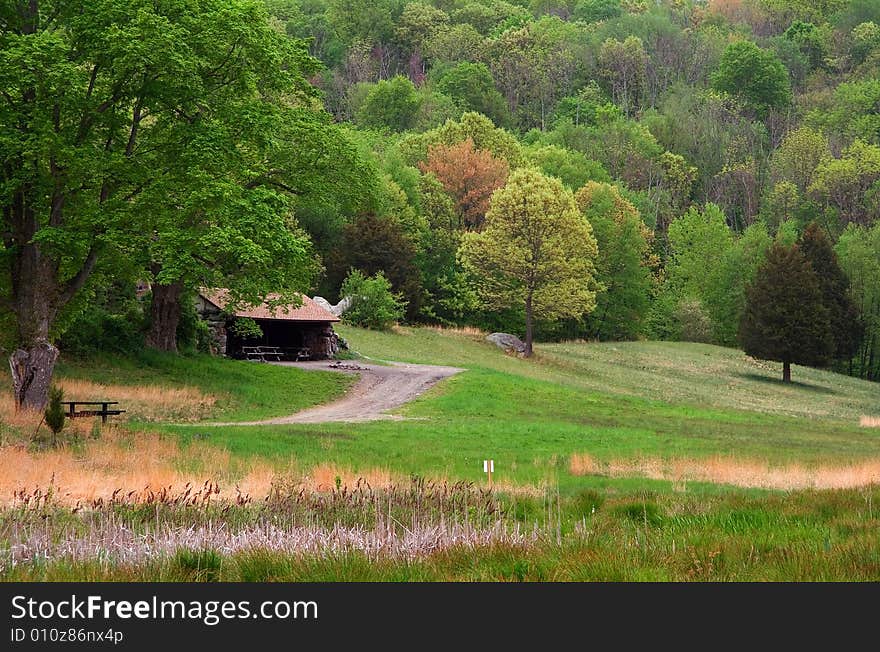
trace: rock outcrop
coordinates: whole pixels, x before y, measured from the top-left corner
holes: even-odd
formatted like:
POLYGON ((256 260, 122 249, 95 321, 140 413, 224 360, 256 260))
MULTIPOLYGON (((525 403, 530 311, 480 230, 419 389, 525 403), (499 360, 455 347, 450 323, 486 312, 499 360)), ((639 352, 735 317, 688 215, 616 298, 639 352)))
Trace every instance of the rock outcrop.
POLYGON ((519 338, 514 335, 506 333, 492 333, 486 337, 486 340, 493 343, 497 346, 509 352, 524 353, 526 349, 525 345, 519 338))

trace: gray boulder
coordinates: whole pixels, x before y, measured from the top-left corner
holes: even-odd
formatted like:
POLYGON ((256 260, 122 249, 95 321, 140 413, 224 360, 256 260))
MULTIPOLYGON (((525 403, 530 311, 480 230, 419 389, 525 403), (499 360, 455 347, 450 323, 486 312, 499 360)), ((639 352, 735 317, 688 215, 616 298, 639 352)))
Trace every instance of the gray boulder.
POLYGON ((492 333, 486 337, 486 340, 507 351, 514 351, 517 353, 524 353, 526 349, 525 345, 519 338, 514 335, 506 333, 492 333))

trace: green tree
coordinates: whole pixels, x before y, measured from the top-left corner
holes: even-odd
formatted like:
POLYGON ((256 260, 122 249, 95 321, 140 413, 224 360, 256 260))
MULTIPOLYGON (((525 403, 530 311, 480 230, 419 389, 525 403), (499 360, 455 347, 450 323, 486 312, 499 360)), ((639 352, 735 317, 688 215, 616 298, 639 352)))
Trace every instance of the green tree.
POLYGON ((880 221, 869 228, 850 223, 843 232, 835 248, 842 268, 850 281, 851 296, 862 318, 865 334, 854 361, 853 373, 871 380, 880 380, 880 221))
POLYGON ((816 68, 822 65, 828 50, 828 45, 826 37, 818 27, 812 23, 796 20, 784 31, 784 37, 795 44, 808 61, 811 68, 816 68))
POLYGON ((368 93, 357 114, 357 121, 359 125, 370 128, 387 129, 400 132, 412 128, 418 115, 422 100, 415 87, 409 79, 401 75, 397 75, 391 79, 379 81, 368 93))
POLYGON ((352 269, 341 286, 341 296, 350 298, 350 306, 343 314, 343 321, 354 325, 377 330, 387 330, 404 315, 406 304, 401 295, 392 292, 390 283, 380 271, 368 277, 358 270, 352 269))
POLYGON ((693 206, 683 215, 673 221, 668 228, 669 258, 667 265, 667 275, 669 283, 681 297, 688 295, 702 300, 706 298, 713 278, 718 272, 720 265, 733 243, 733 235, 726 223, 725 215, 718 206, 710 203, 705 205, 702 211, 693 206))
POLYGON ((449 16, 443 11, 428 4, 417 2, 405 4, 400 18, 396 21, 395 34, 395 39, 407 54, 415 53, 424 54, 424 46, 435 34, 448 30, 449 16))
POLYGON ((450 120, 441 126, 421 134, 411 134, 401 140, 399 148, 407 164, 414 165, 426 160, 430 147, 440 144, 449 146, 471 140, 475 149, 490 151, 495 158, 506 160, 511 169, 520 165, 524 162, 522 147, 515 136, 504 129, 495 126, 489 118, 479 113, 467 112, 458 121, 450 120))
POLYGON ((880 49, 880 27, 874 21, 867 21, 854 27, 851 33, 851 37, 852 43, 850 51, 854 61, 858 63, 864 62, 868 57, 871 52, 880 49))
POLYGON ((620 0, 578 0, 573 13, 575 19, 590 23, 614 18, 622 14, 622 9, 620 0))
POLYGON ((761 359, 783 362, 783 382, 791 382, 791 363, 817 367, 826 364, 834 349, 833 335, 819 280, 810 263, 804 256, 797 245, 790 247, 774 244, 768 251, 766 260, 758 270, 755 280, 748 288, 746 294, 746 306, 740 326, 739 337, 746 354, 761 359))
POLYGON ((597 62, 599 74, 605 83, 615 104, 620 107, 627 117, 632 116, 638 109, 646 89, 648 58, 641 39, 635 36, 629 36, 623 41, 607 38, 600 48, 597 62))
POLYGON ((437 90, 454 99, 464 111, 473 111, 486 115, 497 125, 504 126, 509 122, 510 118, 509 110, 502 96, 495 87, 494 80, 490 71, 483 63, 461 62, 452 67, 442 69, 436 75, 435 85, 437 90))
POLYGON ((531 169, 519 169, 512 173, 506 186, 494 193, 483 232, 464 234, 459 254, 463 264, 477 280, 480 298, 487 307, 499 309, 519 305, 524 309, 526 326, 526 357, 532 354, 535 319, 578 318, 595 309, 597 285, 595 278, 596 242, 589 223, 579 212, 573 196, 560 182, 531 169))
POLYGON ((876 145, 880 145, 880 112, 877 108, 880 101, 880 80, 873 76, 869 79, 840 83, 833 92, 806 115, 805 122, 830 133, 841 134, 847 141, 858 139, 876 145))
POLYGON ((589 182, 575 194, 576 203, 590 223, 598 244, 598 257, 596 265, 596 278, 603 289, 597 294, 597 306, 588 318, 588 326, 593 337, 604 340, 619 340, 634 339, 642 334, 653 287, 651 268, 653 258, 650 245, 654 235, 644 224, 637 209, 623 197, 615 187, 606 183, 589 182))
POLYGON ((607 182, 611 180, 609 174, 600 163, 589 159, 580 152, 573 151, 554 145, 544 145, 526 149, 526 155, 530 162, 537 166, 543 173, 560 179, 567 188, 574 190, 582 187, 589 181, 607 182))
POLYGON ((705 307, 712 324, 711 332, 713 341, 726 346, 735 346, 740 322, 745 308, 746 298, 746 288, 753 282, 758 269, 765 259, 772 240, 764 224, 756 223, 748 227, 720 257, 719 264, 710 279, 704 299, 705 307))
POLYGON ((390 214, 367 213, 358 216, 344 227, 338 245, 326 260, 328 281, 333 286, 338 287, 350 270, 355 269, 371 277, 380 271, 396 291, 407 299, 408 318, 415 318, 419 312, 422 292, 420 272, 416 264, 417 246, 398 217, 390 214))
POLYGON ((793 183, 801 193, 805 193, 812 182, 816 169, 823 160, 831 156, 827 139, 821 131, 804 126, 789 132, 779 146, 773 153, 771 161, 771 170, 775 181, 784 181, 793 183))
POLYGON ((840 266, 835 252, 829 239, 819 225, 813 222, 804 231, 799 241, 799 247, 817 275, 831 326, 835 345, 833 355, 837 360, 849 361, 858 349, 864 333, 858 309, 851 298, 849 280, 840 266))
POLYGON ((853 222, 868 225, 880 216, 880 147, 856 140, 852 145, 844 150, 839 158, 827 157, 816 168, 808 193, 838 217, 843 224, 853 222))
POLYGON ((403 6, 402 0, 328 0, 328 18, 338 37, 347 45, 359 40, 372 45, 390 43, 393 37, 395 22, 402 12, 403 6))
POLYGON ((840 134, 847 141, 858 139, 870 144, 880 145, 880 112, 877 108, 880 103, 880 79, 874 77, 864 80, 843 82, 830 94, 805 116, 805 122, 809 125, 833 133, 840 134))
POLYGON ((765 116, 768 110, 788 106, 791 101, 791 90, 787 71, 777 55, 771 51, 762 49, 751 41, 743 40, 729 45, 722 56, 718 69, 712 76, 713 88, 740 99, 759 116, 765 116))
POLYGON ((44 407, 58 351, 52 342, 62 331, 66 316, 107 252, 116 249, 137 259, 144 235, 150 236, 156 213, 166 225, 186 231, 185 221, 198 214, 197 197, 201 193, 207 207, 238 205, 285 203, 284 179, 273 174, 275 160, 266 154, 264 129, 276 127, 284 107, 310 104, 312 92, 302 72, 315 70, 304 45, 271 28, 262 4, 253 0, 214 0, 185 4, 111 0, 102 3, 17 0, 0 6, 0 142, 2 146, 2 260, 6 276, 4 299, 16 318, 11 365, 16 403, 35 408, 44 407), (234 189, 228 205, 222 201, 223 193, 234 189), (248 163, 247 176, 238 165, 248 163))

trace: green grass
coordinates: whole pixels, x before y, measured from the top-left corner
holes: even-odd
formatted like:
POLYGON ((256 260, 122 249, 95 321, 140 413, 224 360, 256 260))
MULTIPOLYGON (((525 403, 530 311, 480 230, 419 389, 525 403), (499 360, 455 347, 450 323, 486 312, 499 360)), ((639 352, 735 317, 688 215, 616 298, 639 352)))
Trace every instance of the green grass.
POLYGON ((877 412, 878 385, 823 371, 796 368, 796 377, 809 384, 784 387, 774 382, 774 369, 764 370, 737 351, 704 345, 653 343, 541 345, 535 360, 516 359, 471 336, 425 329, 404 329, 400 335, 347 328, 340 330, 358 353, 373 358, 456 365, 467 368, 399 411, 407 420, 364 423, 221 428, 203 435, 237 455, 297 460, 301 467, 327 462, 355 469, 388 468, 398 473, 481 480, 483 458, 495 458, 499 480, 521 483, 558 483, 564 493, 587 487, 671 487, 671 483, 572 475, 568 469, 569 456, 585 451, 598 460, 619 459, 728 456, 766 460, 772 463, 845 463, 880 456, 880 430, 858 427, 856 415, 877 412), (740 378, 749 368, 755 378, 740 378), (736 377, 741 386, 727 389, 736 377))
POLYGON ((479 337, 432 329, 401 329, 399 335, 344 327, 339 331, 358 352, 368 356, 419 363, 450 364, 474 368, 486 368, 528 378, 550 381, 577 389, 657 400, 671 404, 753 411, 770 414, 855 422, 864 414, 880 414, 880 391, 877 384, 831 372, 793 365, 793 384, 783 385, 781 364, 751 359, 739 350, 703 344, 670 342, 627 342, 539 344, 534 359, 526 362, 505 354, 479 337))
POLYGON ((260 363, 232 360, 204 355, 176 355, 145 351, 135 357, 105 355, 87 360, 63 358, 56 368, 60 377, 77 378, 103 384, 136 385, 160 385, 168 387, 196 387, 217 398, 211 415, 211 419, 249 420, 287 415, 310 406, 330 401, 344 394, 353 381, 352 377, 338 373, 311 371, 260 363))

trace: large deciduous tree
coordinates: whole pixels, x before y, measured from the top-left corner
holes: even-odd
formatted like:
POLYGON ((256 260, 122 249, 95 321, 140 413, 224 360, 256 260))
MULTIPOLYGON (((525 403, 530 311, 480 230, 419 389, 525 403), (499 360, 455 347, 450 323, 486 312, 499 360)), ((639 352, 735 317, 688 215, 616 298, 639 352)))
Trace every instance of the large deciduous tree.
POLYGON ((2 227, 3 299, 16 318, 11 363, 15 400, 34 409, 44 406, 58 352, 53 343, 63 311, 85 286, 102 255, 110 249, 155 238, 159 224, 187 229, 187 221, 197 216, 206 231, 221 224, 214 207, 245 211, 259 201, 274 203, 286 192, 281 175, 259 153, 267 142, 266 123, 276 124, 276 105, 296 103, 308 90, 301 68, 307 57, 304 47, 270 28, 262 4, 253 0, 207 0, 197 3, 157 3, 140 0, 95 2, 47 0, 14 0, 0 6, 0 144, 2 227), (226 164, 244 160, 253 165, 245 173, 226 164), (231 208, 222 193, 235 186, 231 208), (258 195, 244 196, 251 183, 258 195), (204 192, 205 205, 198 207, 199 192, 204 192), (238 158, 228 153, 237 148, 244 150, 238 158))
POLYGON ((791 382, 791 364, 818 366, 826 364, 834 351, 834 339, 818 276, 797 245, 789 247, 774 243, 768 251, 766 261, 758 270, 755 280, 747 289, 745 309, 740 326, 739 337, 746 354, 761 359, 783 362, 783 382, 791 382))
POLYGON ((493 195, 483 232, 465 234, 459 252, 463 264, 476 279, 479 294, 485 306, 498 309, 520 305, 525 312, 526 334, 526 356, 532 355, 535 319, 579 318, 595 309, 598 284, 595 279, 596 243, 590 224, 578 209, 572 194, 559 180, 547 177, 533 169, 519 169, 512 173, 506 186, 493 195))
POLYGON ((379 81, 375 86, 371 88, 357 114, 357 123, 369 128, 388 129, 394 131, 404 131, 413 127, 421 105, 422 100, 412 82, 404 76, 398 75, 391 79, 379 81))

